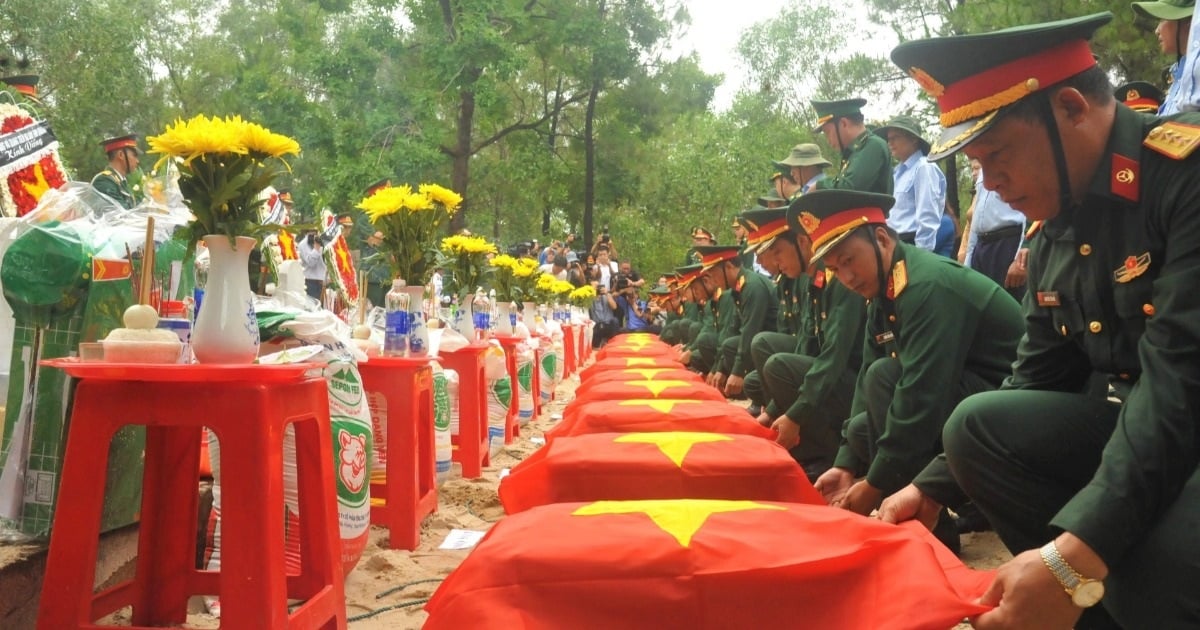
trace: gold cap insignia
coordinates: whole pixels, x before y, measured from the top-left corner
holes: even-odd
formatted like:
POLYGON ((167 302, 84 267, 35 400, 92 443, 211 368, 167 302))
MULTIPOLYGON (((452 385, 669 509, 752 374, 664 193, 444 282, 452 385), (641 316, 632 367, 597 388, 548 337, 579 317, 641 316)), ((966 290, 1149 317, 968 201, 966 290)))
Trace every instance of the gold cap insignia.
POLYGON ((802 212, 800 215, 800 223, 805 230, 810 234, 817 230, 820 224, 820 220, 813 214, 806 212, 802 212))

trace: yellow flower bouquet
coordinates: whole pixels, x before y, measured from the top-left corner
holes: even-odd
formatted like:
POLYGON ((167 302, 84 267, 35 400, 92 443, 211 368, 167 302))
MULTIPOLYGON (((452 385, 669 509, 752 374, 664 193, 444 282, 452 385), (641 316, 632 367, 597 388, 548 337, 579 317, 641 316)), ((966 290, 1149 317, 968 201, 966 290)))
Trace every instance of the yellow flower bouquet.
POLYGON ((557 301, 564 300, 574 288, 570 282, 556 279, 553 275, 544 272, 538 279, 536 287, 537 301, 543 304, 551 304, 557 301))
POLYGON ((403 278, 411 285, 424 284, 428 267, 436 252, 432 249, 433 239, 439 226, 450 217, 462 202, 462 197, 453 191, 434 184, 421 184, 415 193, 409 185, 381 187, 356 206, 365 211, 373 226, 383 234, 382 244, 378 247, 379 254, 383 256, 394 278, 403 278))
POLYGON ((484 279, 492 267, 486 264, 486 255, 498 253, 496 246, 482 237, 459 235, 442 238, 438 261, 439 266, 450 272, 443 280, 445 293, 459 296, 459 304, 465 304, 467 296, 485 284, 484 279))
POLYGON ((180 193, 195 220, 184 228, 189 250, 207 234, 257 237, 265 231, 272 231, 277 228, 260 225, 258 214, 261 193, 280 175, 290 168, 283 156, 300 154, 300 145, 294 140, 236 116, 222 118, 199 115, 186 121, 178 120, 161 134, 147 138, 151 153, 162 155, 155 166, 155 170, 169 161, 178 168, 180 193))
POLYGON ((567 296, 571 304, 577 307, 586 309, 591 307, 597 295, 595 288, 590 285, 585 285, 578 288, 574 288, 567 296))

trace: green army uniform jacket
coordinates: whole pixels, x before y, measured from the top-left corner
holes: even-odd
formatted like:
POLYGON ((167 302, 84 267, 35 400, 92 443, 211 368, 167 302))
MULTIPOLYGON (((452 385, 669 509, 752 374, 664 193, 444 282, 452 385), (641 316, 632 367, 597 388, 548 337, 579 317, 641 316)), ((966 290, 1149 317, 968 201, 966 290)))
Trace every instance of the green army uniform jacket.
POLYGON ((732 291, 726 290, 719 290, 711 302, 713 310, 714 322, 717 333, 718 348, 724 340, 737 334, 736 309, 732 291))
POLYGON ((776 278, 776 294, 779 300, 777 315, 777 331, 786 334, 796 336, 800 334, 801 312, 802 308, 807 299, 807 283, 799 282, 782 274, 776 278))
MULTIPOLYGON (((1195 403, 1200 384, 1200 153, 1181 151, 1159 127, 1169 120, 1200 126, 1200 115, 1186 114, 1165 119, 1139 115, 1120 105, 1105 153, 1081 205, 1050 220, 1032 239, 1028 261, 1028 291, 1024 303, 1025 329, 1011 377, 1003 388, 1080 392, 1092 370, 1108 374, 1124 405, 1095 476, 1053 518, 1050 526, 1077 534, 1112 567, 1131 546, 1143 539, 1195 471, 1200 458, 1200 418, 1195 403), (1156 145, 1176 155, 1170 158, 1145 145, 1156 145)), ((941 457, 919 475, 916 484, 935 498, 950 499, 945 483, 952 480, 941 457)))
POLYGON ((743 377, 753 369, 751 346, 754 336, 760 332, 774 330, 777 326, 777 306, 771 283, 767 278, 751 269, 741 268, 735 282, 733 290, 729 292, 735 306, 735 331, 740 338, 730 375, 743 377))
MULTIPOLYGON (((813 275, 804 274, 794 280, 798 286, 803 286, 804 300, 799 306, 798 320, 799 328, 797 335, 798 342, 795 353, 815 357, 820 351, 820 334, 823 297, 827 280, 823 264, 819 262, 813 275)), ((856 348, 862 348, 860 343, 856 348)))
POLYGON ((815 301, 814 327, 810 334, 816 341, 815 353, 805 353, 815 359, 804 378, 799 397, 786 412, 787 417, 795 421, 815 416, 825 408, 840 379, 848 372, 859 372, 863 358, 862 352, 867 309, 866 300, 860 295, 848 289, 821 265, 813 279, 818 297, 815 301))
POLYGON ((687 350, 692 351, 698 350, 698 344, 701 336, 706 332, 716 334, 715 300, 710 300, 700 305, 689 302, 695 310, 694 318, 700 323, 699 332, 696 339, 692 343, 687 346, 687 350))
POLYGON ((892 195, 894 182, 890 151, 885 140, 869 131, 865 131, 843 151, 840 171, 837 175, 820 180, 814 187, 818 189, 847 189, 892 195))
POLYGON ((867 481, 888 495, 910 482, 929 462, 930 450, 940 442, 941 430, 954 405, 957 386, 966 370, 997 386, 1009 375, 1022 329, 1020 306, 1004 289, 981 274, 946 258, 900 242, 896 243, 887 286, 879 297, 868 302, 862 360, 850 416, 866 410, 864 380, 872 362, 890 356, 899 360, 902 371, 887 412, 885 430, 876 443, 877 454, 872 462, 860 462, 844 439, 834 465, 858 471, 868 464, 867 481))
POLYGON ((755 262, 755 254, 746 247, 746 239, 742 239, 739 243, 741 248, 738 255, 742 267, 746 269, 752 269, 755 262))
POLYGON ((132 208, 136 203, 135 198, 129 186, 127 179, 111 169, 107 168, 95 175, 91 181, 92 187, 116 201, 124 208, 132 208))

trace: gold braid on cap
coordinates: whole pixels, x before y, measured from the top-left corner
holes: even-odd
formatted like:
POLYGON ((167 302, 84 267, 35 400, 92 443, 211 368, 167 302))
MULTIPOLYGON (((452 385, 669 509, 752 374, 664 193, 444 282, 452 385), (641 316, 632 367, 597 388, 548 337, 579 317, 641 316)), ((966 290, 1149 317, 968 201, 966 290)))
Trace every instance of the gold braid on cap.
POLYGON ((1040 85, 1036 78, 1029 78, 1022 82, 992 95, 967 104, 941 114, 940 121, 943 127, 950 127, 997 110, 1037 91, 1040 85))
POLYGON ((954 147, 991 122, 995 117, 999 110, 992 111, 985 116, 979 119, 972 125, 954 137, 942 143, 932 143, 930 154, 936 154, 941 153, 954 147))
POLYGON ((909 74, 927 94, 934 98, 938 98, 944 94, 944 86, 923 70, 915 67, 909 68, 909 74))

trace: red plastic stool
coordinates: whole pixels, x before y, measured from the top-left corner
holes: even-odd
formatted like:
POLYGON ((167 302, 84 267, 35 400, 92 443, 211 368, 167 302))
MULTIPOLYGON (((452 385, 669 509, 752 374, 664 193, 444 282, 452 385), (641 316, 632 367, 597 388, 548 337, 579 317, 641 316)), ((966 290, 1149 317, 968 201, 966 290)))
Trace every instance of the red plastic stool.
POLYGON ((569 378, 575 372, 577 363, 576 350, 576 326, 570 324, 562 325, 563 330, 564 354, 563 379, 569 378))
POLYGON ((492 338, 498 340, 506 355, 506 369, 509 376, 511 387, 511 395, 509 409, 506 417, 504 443, 509 445, 520 435, 519 412, 519 388, 517 358, 517 347, 521 340, 519 336, 493 334, 492 338))
POLYGON ((541 416, 543 404, 541 397, 541 387, 540 389, 542 363, 541 363, 544 350, 540 346, 533 349, 533 356, 534 354, 531 388, 533 395, 533 420, 541 416))
POLYGON ((420 525, 424 517, 437 509, 432 369, 427 358, 416 359, 387 357, 374 357, 359 366, 372 414, 385 429, 387 457, 384 482, 371 484, 371 522, 389 528, 391 549, 414 550, 420 543, 420 525))
POLYGON ((474 479, 482 476, 482 467, 490 464, 490 451, 488 443, 487 416, 487 399, 485 365, 485 354, 490 346, 486 343, 474 342, 458 350, 440 353, 439 359, 444 368, 456 371, 459 377, 459 435, 456 441, 452 439, 454 446, 451 460, 461 463, 463 478, 474 479))
POLYGON ((188 597, 199 594, 220 595, 223 628, 346 628, 346 618, 326 382, 304 375, 314 364, 271 366, 173 365, 130 365, 78 362, 68 359, 43 362, 82 379, 77 385, 39 610, 38 629, 96 628, 94 621, 131 604, 135 628, 186 623, 188 597), (97 594, 93 589, 109 444, 116 431, 126 425, 146 426, 145 468, 135 577, 97 594), (198 467, 202 426, 214 431, 221 443, 224 503, 221 571, 202 571, 195 568, 198 467), (295 427, 302 573, 288 576, 284 558, 283 435, 287 424, 295 427), (288 599, 307 600, 289 614, 288 599))

